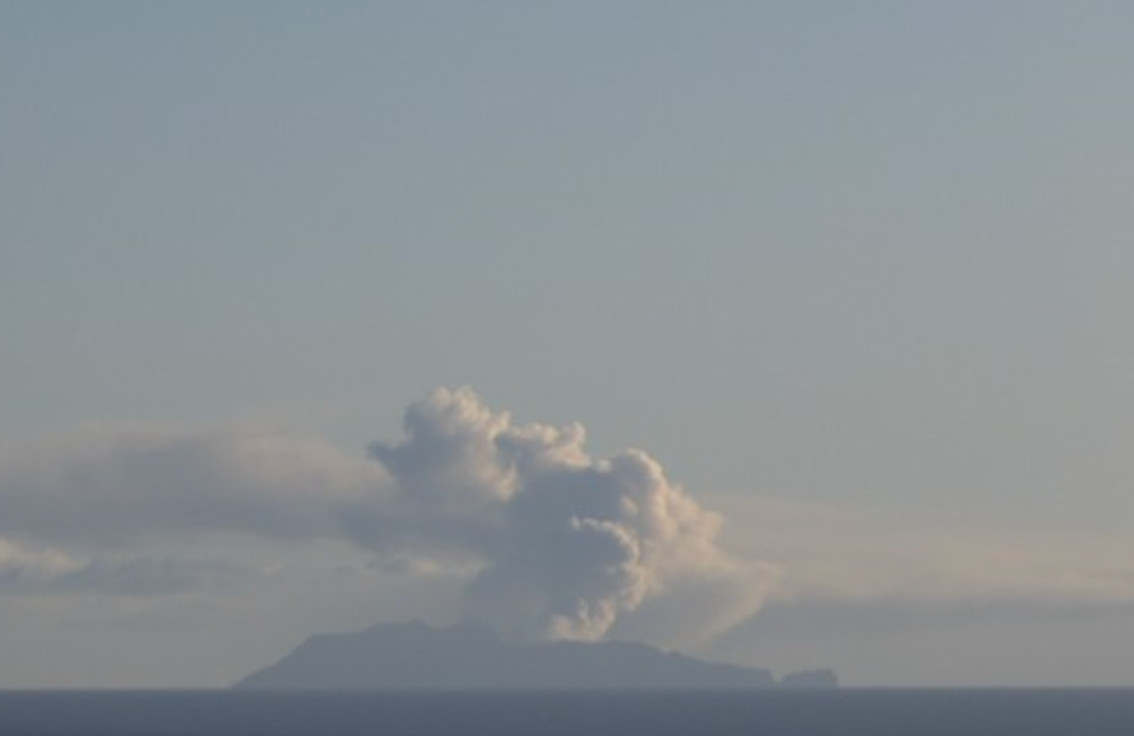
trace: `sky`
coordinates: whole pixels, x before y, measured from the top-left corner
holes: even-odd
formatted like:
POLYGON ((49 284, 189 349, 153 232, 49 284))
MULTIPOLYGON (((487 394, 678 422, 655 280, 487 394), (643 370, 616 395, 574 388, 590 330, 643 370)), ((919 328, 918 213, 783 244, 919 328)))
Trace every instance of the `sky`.
POLYGON ((1132 278, 1134 6, 1127 3, 371 2, 9 2, 0 18, 0 687, 224 686, 281 656, 309 635, 416 617, 437 624, 481 616, 509 638, 632 638, 706 657, 788 671, 829 665, 850 685, 1128 685, 1134 683, 1134 351, 1132 278))

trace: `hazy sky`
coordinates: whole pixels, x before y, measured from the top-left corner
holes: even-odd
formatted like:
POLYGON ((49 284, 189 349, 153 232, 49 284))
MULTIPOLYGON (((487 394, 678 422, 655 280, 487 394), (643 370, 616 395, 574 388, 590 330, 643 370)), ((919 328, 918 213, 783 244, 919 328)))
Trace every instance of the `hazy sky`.
POLYGON ((848 684, 1134 684, 1134 333, 1127 324, 1134 309, 1134 5, 1128 3, 364 2, 23 2, 0 4, 0 686, 224 685, 279 656, 307 635, 415 616, 442 623, 474 610, 526 635, 630 636, 778 671, 832 665, 848 684), (509 602, 536 588, 545 606, 528 617, 509 602), (618 570, 598 583, 578 570, 618 570))

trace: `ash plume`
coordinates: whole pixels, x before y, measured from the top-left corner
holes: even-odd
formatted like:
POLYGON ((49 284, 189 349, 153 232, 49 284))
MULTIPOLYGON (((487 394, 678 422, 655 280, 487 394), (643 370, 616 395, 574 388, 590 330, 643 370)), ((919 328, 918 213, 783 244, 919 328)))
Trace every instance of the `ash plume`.
POLYGON ((609 632, 619 619, 668 596, 672 621, 701 639, 754 613, 775 576, 769 566, 743 562, 722 551, 716 540, 722 521, 667 478, 661 465, 643 451, 631 449, 605 459, 592 458, 585 449, 585 429, 580 425, 514 424, 507 412, 493 412, 468 388, 455 390, 439 389, 407 409, 404 440, 396 444, 374 443, 370 452, 390 473, 407 544, 427 550, 451 549, 455 539, 465 543, 464 553, 477 556, 483 565, 466 588, 468 612, 515 639, 599 639, 609 632), (681 593, 698 596, 682 606, 681 593))

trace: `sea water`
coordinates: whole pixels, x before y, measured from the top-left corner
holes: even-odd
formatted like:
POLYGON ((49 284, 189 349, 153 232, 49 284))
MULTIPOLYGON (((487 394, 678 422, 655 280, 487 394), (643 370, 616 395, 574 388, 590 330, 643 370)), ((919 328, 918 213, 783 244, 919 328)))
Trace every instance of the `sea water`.
POLYGON ((0 734, 97 736, 248 735, 517 736, 710 736, 721 733, 751 736, 976 736, 1069 736, 1134 735, 1134 690, 842 690, 832 691, 417 693, 308 692, 288 693, 207 691, 179 692, 0 692, 0 734))

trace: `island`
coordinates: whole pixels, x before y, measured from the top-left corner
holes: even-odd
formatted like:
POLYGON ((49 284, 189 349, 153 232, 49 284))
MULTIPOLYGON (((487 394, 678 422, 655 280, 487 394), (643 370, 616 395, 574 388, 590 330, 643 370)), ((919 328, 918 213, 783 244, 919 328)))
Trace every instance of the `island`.
POLYGON ((310 638, 278 662, 248 675, 232 687, 239 689, 280 690, 586 690, 641 689, 748 689, 836 687, 838 680, 827 670, 789 675, 779 684, 768 670, 708 662, 642 644, 613 641, 591 643, 567 641, 522 645, 503 642, 489 627, 468 622, 440 629, 416 621, 407 623, 381 624, 357 633, 316 635, 310 638))

